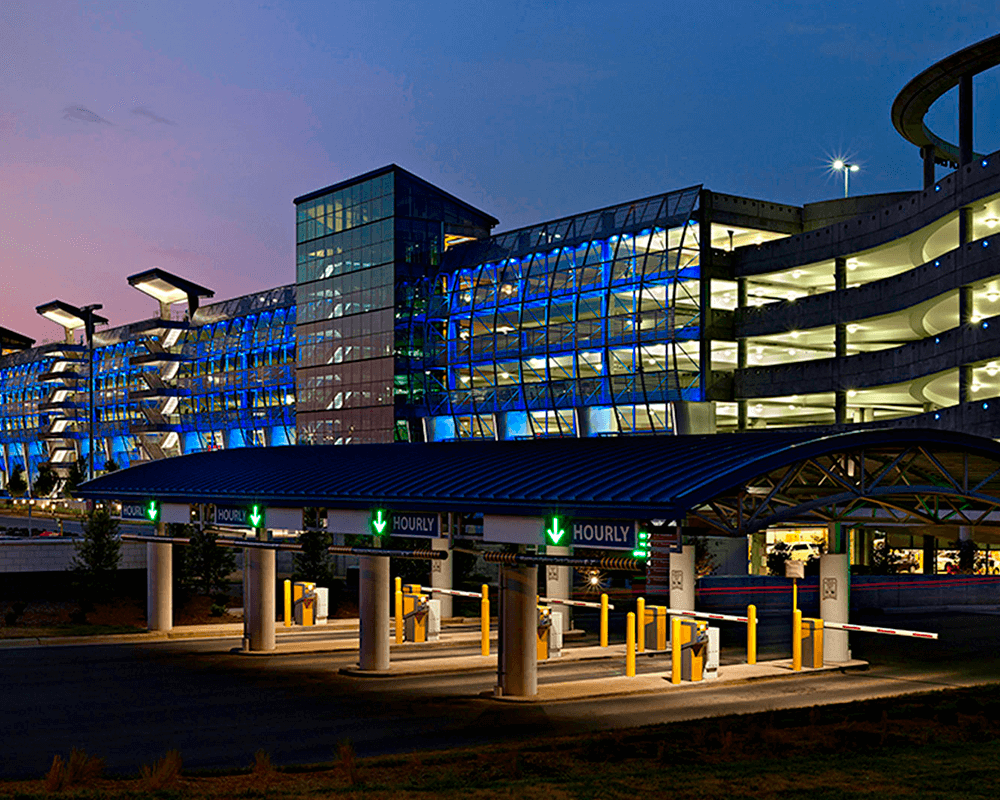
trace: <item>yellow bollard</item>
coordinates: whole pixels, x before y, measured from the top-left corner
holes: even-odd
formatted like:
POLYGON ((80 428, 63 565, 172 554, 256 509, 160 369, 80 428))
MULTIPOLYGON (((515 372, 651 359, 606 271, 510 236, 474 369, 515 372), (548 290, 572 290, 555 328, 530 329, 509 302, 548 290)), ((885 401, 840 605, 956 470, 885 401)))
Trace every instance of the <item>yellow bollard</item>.
POLYGON ((608 620, 609 610, 608 595, 602 592, 601 597, 600 624, 600 647, 608 647, 608 620))
POLYGON ((636 613, 637 623, 637 651, 641 653, 645 651, 645 638, 644 634, 645 624, 645 598, 640 596, 637 600, 637 609, 636 613))
POLYGON ((757 661, 757 627, 756 607, 753 603, 747 606, 747 663, 753 666, 757 661))
POLYGON ((481 655, 485 656, 489 656, 490 652, 489 636, 490 626, 490 605, 488 592, 489 586, 484 583, 481 588, 482 593, 481 604, 481 655))
POLYGON ((397 576, 395 579, 395 591, 402 591, 402 578, 397 576))
POLYGON ((399 587, 399 578, 397 578, 397 588, 395 592, 395 642, 398 644, 402 643, 404 638, 403 611, 403 596, 402 591, 399 587))
POLYGON ((792 605, 793 612, 798 609, 797 602, 797 579, 793 579, 792 605))
POLYGON ((284 583, 284 627, 291 627, 292 623, 292 594, 291 581, 285 578, 284 583))
POLYGON ((628 612, 627 617, 626 644, 626 676, 630 677, 634 677, 636 673, 635 654, 635 632, 636 616, 634 612, 628 612))
POLYGON ((802 664, 801 630, 802 626, 802 614, 801 610, 796 609, 793 614, 792 658, 792 667, 793 671, 800 671, 802 664))
POLYGON ((681 681, 681 619, 678 617, 673 617, 671 621, 671 684, 679 684, 681 681))

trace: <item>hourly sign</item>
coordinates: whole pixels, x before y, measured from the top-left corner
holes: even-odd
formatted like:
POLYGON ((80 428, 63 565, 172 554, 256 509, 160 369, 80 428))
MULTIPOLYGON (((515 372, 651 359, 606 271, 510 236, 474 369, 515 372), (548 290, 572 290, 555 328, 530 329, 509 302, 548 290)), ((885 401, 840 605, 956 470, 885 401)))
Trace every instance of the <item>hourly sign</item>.
POLYGON ((584 547, 606 549, 634 550, 636 546, 636 521, 598 520, 584 520, 576 519, 569 522, 566 526, 572 531, 572 546, 577 547, 584 547))

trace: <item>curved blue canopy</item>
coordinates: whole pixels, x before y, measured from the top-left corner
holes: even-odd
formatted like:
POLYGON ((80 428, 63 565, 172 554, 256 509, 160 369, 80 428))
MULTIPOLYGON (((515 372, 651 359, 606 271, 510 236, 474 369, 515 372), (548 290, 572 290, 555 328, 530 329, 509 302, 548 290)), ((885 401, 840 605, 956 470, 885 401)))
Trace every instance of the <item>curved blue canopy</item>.
MULTIPOLYGON (((750 481, 795 465, 814 464, 812 470, 796 467, 795 482, 786 475, 771 494, 810 482, 813 507, 825 496, 860 496, 847 477, 838 477, 835 454, 863 452, 878 455, 843 475, 859 473, 862 495, 867 474, 872 496, 878 491, 897 494, 911 490, 989 499, 1000 491, 1000 446, 994 440, 946 431, 910 429, 878 429, 843 433, 787 432, 495 442, 244 448, 201 453, 142 464, 83 483, 78 493, 85 498, 126 500, 147 499, 183 503, 259 503, 274 507, 316 507, 358 509, 384 505, 398 510, 542 516, 552 512, 598 518, 678 519, 718 498, 740 493, 750 481)), ((782 511, 787 517, 789 504, 799 501, 785 499, 782 511)), ((768 493, 766 483, 751 491, 768 493)))

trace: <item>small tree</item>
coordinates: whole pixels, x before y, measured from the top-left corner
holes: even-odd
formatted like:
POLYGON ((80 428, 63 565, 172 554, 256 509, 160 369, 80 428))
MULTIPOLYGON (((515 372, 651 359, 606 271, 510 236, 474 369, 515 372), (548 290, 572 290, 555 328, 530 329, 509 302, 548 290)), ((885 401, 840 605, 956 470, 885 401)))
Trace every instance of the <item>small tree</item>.
POLYGON ((33 487, 35 496, 40 498, 47 497, 54 491, 59 480, 58 476, 49 463, 41 463, 33 487))
POLYGON ((294 571, 293 576, 295 580, 313 582, 320 586, 330 587, 332 583, 331 562, 330 555, 327 549, 332 543, 331 534, 325 530, 319 529, 303 531, 299 537, 299 543, 302 547, 302 551, 294 556, 294 571))
POLYGON ((66 479, 63 485, 62 492, 65 497, 72 498, 74 495, 78 486, 86 480, 86 471, 81 461, 77 461, 72 462, 66 479))
POLYGON ((16 465, 11 472, 7 486, 8 490, 12 497, 22 497, 27 493, 28 487, 24 477, 24 471, 22 465, 16 465))
POLYGON ((236 551, 217 545, 218 534, 212 531, 198 530, 187 524, 180 533, 171 535, 189 536, 190 540, 188 545, 183 549, 184 577, 187 583, 195 587, 201 594, 208 595, 225 592, 228 588, 228 577, 236 567, 236 551))
POLYGON ((106 505, 96 505, 83 525, 83 539, 75 543, 76 552, 72 568, 76 576, 78 585, 85 603, 109 596, 114 587, 114 583, 121 555, 121 544, 118 538, 118 521, 112 518, 106 505))

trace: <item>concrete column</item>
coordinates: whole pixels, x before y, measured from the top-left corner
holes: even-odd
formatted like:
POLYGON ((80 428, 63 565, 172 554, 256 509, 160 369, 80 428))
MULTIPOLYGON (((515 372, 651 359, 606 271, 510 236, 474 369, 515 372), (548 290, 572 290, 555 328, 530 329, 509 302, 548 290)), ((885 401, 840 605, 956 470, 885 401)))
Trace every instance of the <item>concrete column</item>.
POLYGON ((695 584, 695 547, 691 545, 684 545, 681 553, 671 553, 669 570, 670 602, 670 607, 685 610, 694 610, 695 599, 694 594, 695 584))
MULTIPOLYGON (((572 594, 572 571, 570 567, 562 566, 546 565, 546 586, 545 593, 547 597, 569 600, 572 594)), ((572 620, 572 611, 571 607, 560 605, 552 605, 553 614, 559 614, 562 618, 562 631, 565 633, 571 630, 572 620)), ((571 547, 550 546, 545 549, 548 555, 568 556, 572 554, 571 547)))
POLYGON ((936 180, 936 175, 934 153, 934 145, 927 145, 920 149, 923 162, 923 188, 928 189, 933 186, 936 180))
MULTIPOLYGON (((161 544, 147 543, 147 629, 151 631, 168 631, 172 629, 172 545, 168 543, 161 544)), ((156 535, 161 536, 165 535, 165 524, 161 522, 156 525, 156 535)))
POLYGON ((960 167, 972 162, 973 155, 973 74, 962 75, 959 82, 959 133, 960 167))
MULTIPOLYGON (((973 227, 974 221, 974 209, 970 206, 964 206, 959 209, 959 245, 969 244, 973 241, 974 231, 973 227)), ((971 299, 971 287, 962 287, 969 289, 971 299)))
POLYGON ((537 694, 537 660, 536 639, 537 617, 537 566, 503 565, 500 569, 500 618, 498 672, 498 684, 501 695, 530 697, 537 694))
MULTIPOLYGON (((850 581, 849 556, 844 553, 822 555, 820 559, 820 617, 825 621, 849 623, 850 581)), ((844 631, 824 629, 824 661, 843 662, 850 659, 848 632, 844 631)))
MULTIPOLYGON (((835 288, 838 292, 847 289, 847 274, 846 257, 836 257, 834 266, 835 268, 835 288)), ((840 298, 835 298, 838 302, 840 298)))
POLYGON ((925 535, 923 538, 923 574, 927 574, 931 575, 936 574, 936 566, 937 556, 936 537, 925 535))
POLYGON ((360 560, 359 595, 360 639, 359 667, 363 670, 388 670, 390 661, 390 565, 388 556, 361 556, 360 560))
POLYGON ((275 647, 275 593, 276 589, 275 578, 275 550, 253 548, 249 552, 249 582, 252 587, 251 606, 254 610, 250 619, 249 632, 249 647, 251 651, 273 651, 275 647))
POLYGON ((847 422, 847 394, 845 390, 838 388, 835 392, 835 424, 843 424, 847 422))
MULTIPOLYGON (((447 589, 453 589, 453 560, 450 548, 450 542, 448 538, 436 538, 431 540, 431 548, 436 551, 447 551, 449 555, 448 559, 431 561, 430 584, 432 588, 447 589)), ((451 595, 435 594, 434 598, 440 600, 440 610, 442 619, 453 617, 453 599, 451 595)))

